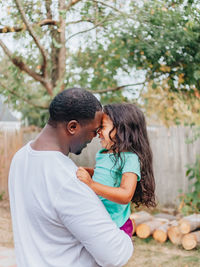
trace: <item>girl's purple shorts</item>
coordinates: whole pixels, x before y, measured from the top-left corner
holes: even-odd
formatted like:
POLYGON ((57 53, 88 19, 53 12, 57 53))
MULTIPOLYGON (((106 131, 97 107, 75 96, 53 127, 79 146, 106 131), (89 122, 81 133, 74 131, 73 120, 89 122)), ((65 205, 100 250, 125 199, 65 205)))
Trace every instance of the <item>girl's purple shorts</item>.
POLYGON ((129 218, 125 223, 124 225, 119 228, 122 230, 131 237, 132 237, 133 233, 133 225, 131 219, 129 218))

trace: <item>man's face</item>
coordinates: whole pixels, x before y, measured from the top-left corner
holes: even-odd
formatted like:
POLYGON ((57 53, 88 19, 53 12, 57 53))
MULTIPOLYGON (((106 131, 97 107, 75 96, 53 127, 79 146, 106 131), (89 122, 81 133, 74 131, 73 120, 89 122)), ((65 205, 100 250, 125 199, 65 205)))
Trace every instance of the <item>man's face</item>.
POLYGON ((73 143, 71 143, 70 148, 70 152, 75 153, 73 154, 79 155, 82 151, 92 140, 97 134, 98 129, 100 128, 102 119, 103 113, 102 111, 98 111, 97 113, 96 111, 95 117, 94 119, 84 125, 80 125, 80 130, 74 138, 73 143))

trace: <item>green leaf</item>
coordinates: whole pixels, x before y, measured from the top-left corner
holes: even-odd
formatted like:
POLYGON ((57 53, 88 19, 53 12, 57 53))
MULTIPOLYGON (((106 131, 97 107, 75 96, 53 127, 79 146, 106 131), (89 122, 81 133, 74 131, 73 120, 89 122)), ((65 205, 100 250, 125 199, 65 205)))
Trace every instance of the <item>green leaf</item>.
POLYGON ((157 88, 157 84, 155 83, 153 83, 152 86, 153 89, 156 89, 157 88))
POLYGON ((194 77, 197 81, 198 80, 200 79, 200 70, 198 70, 194 72, 194 77))

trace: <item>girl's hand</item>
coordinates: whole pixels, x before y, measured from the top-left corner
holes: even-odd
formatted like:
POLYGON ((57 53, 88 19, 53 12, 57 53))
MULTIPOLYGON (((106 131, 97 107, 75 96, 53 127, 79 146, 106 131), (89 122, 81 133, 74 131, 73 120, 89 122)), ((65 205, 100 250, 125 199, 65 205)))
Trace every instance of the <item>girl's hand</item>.
POLYGON ((92 178, 93 175, 94 173, 94 168, 88 167, 83 167, 89 174, 92 178))
POLYGON ((91 186, 91 185, 93 181, 90 175, 83 167, 79 167, 76 174, 77 174, 77 176, 79 179, 80 180, 89 186, 91 186))

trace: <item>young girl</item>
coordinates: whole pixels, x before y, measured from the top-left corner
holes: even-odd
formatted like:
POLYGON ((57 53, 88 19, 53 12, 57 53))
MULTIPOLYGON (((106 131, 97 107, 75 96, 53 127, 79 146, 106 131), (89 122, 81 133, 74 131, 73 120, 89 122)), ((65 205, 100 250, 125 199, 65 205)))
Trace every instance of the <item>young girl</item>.
POLYGON ((91 188, 100 198, 115 223, 130 236, 132 236, 133 226, 129 217, 131 212, 130 205, 131 201, 138 205, 143 204, 147 206, 155 206, 155 184, 152 163, 152 154, 148 138, 145 119, 142 112, 135 104, 112 104, 104 106, 104 112, 101 129, 98 132, 101 144, 103 148, 96 154, 96 164, 95 169, 80 167, 77 172, 77 177, 91 188))

